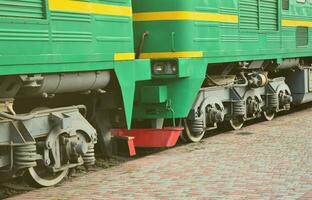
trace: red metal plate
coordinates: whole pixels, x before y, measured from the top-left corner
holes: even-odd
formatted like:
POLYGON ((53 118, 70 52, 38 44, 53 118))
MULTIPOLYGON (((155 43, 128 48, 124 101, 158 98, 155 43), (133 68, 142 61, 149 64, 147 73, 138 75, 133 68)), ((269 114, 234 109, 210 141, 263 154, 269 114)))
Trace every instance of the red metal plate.
POLYGON ((114 129, 111 133, 115 136, 130 136, 134 137, 134 143, 135 147, 170 147, 175 146, 180 135, 183 129, 183 127, 167 127, 163 129, 133 129, 129 130, 125 129, 114 129))

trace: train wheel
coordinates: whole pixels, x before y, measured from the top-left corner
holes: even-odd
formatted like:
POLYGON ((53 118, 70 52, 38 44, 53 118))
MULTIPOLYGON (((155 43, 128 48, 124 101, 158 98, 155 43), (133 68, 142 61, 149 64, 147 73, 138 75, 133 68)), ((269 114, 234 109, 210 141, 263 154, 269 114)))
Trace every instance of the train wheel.
MULTIPOLYGON (((35 167, 28 168, 27 177, 29 177, 31 182, 31 184, 41 187, 48 187, 53 186, 59 183, 68 175, 69 169, 65 169, 62 171, 54 173, 47 169, 42 162, 43 161, 37 161, 37 166, 35 167)), ((34 109, 31 112, 41 111, 46 109, 50 109, 47 107, 38 107, 34 109)))
POLYGON ((239 117, 235 118, 234 118, 229 121, 229 123, 230 127, 234 130, 239 130, 243 127, 244 123, 244 119, 239 117))
POLYGON ((274 119, 275 115, 275 112, 269 111, 263 111, 262 115, 263 117, 263 119, 267 120, 265 121, 270 121, 274 119))
MULTIPOLYGON (((190 124, 188 123, 186 119, 184 119, 183 122, 185 128, 181 136, 182 140, 189 142, 199 142, 203 137, 205 133, 205 131, 204 130, 198 130, 198 133, 196 130, 196 132, 190 128, 190 124)), ((193 126, 202 126, 204 125, 200 122, 194 122, 193 126)), ((202 129, 202 127, 200 128, 202 129)))
POLYGON ((49 187, 57 184, 61 182, 68 174, 69 170, 68 168, 63 170, 63 171, 53 173, 42 164, 44 163, 41 164, 37 162, 39 166, 28 168, 28 175, 31 179, 31 182, 37 186, 44 187, 49 187))
POLYGON ((111 131, 111 124, 108 111, 104 111, 102 112, 98 112, 97 111, 95 120, 93 124, 96 129, 97 129, 98 135, 98 145, 97 143, 98 148, 102 154, 104 156, 102 157, 108 158, 112 156, 112 145, 111 136, 112 138, 111 131))
POLYGON ((235 117, 233 118, 228 121, 224 121, 222 125, 220 126, 228 130, 239 130, 243 127, 244 123, 244 119, 241 117, 235 117))

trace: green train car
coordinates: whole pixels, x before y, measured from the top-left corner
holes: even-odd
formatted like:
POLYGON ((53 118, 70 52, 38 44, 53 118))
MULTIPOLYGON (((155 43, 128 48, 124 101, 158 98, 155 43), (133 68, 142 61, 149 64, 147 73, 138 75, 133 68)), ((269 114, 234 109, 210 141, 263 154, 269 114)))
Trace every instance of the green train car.
POLYGON ((136 99, 140 102, 135 109, 135 118, 158 119, 173 117, 185 125, 185 131, 183 137, 187 140, 195 142, 200 140, 206 131, 223 125, 233 129, 240 129, 246 120, 257 118, 263 115, 265 119, 272 120, 276 112, 288 110, 291 104, 299 104, 312 100, 311 70, 312 56, 312 2, 307 0, 231 0, 227 1, 215 0, 210 1, 204 0, 183 1, 179 0, 147 0, 143 1, 133 0, 135 44, 138 48, 138 58, 152 59, 152 81, 140 82, 136 99))
POLYGON ((137 81, 149 80, 151 76, 148 60, 134 60, 135 56, 133 45, 132 9, 130 0, 117 1, 105 0, 78 1, 68 0, 0 0, 0 95, 1 107, 0 114, 1 118, 0 125, 1 132, 0 141, 0 173, 6 175, 21 175, 27 172, 37 184, 44 186, 54 185, 64 178, 70 169, 83 164, 87 166, 95 164, 94 145, 99 137, 98 142, 104 150, 109 150, 111 118, 122 118, 115 127, 130 127, 131 123, 135 85, 137 81))
POLYGON ((183 128, 182 139, 192 142, 200 141, 206 131, 223 126, 234 129, 240 129, 245 121, 261 117, 271 121, 277 112, 289 110, 291 105, 312 101, 312 4, 311 0, 158 0, 87 0, 0 0, 0 162, 0 175, 8 178, 27 175, 39 186, 51 186, 60 182, 68 173, 70 169, 80 165, 89 166, 95 164, 95 143, 104 155, 109 156, 118 143, 113 143, 115 138, 126 136, 134 136, 134 145, 142 147, 171 146, 175 144, 183 128))

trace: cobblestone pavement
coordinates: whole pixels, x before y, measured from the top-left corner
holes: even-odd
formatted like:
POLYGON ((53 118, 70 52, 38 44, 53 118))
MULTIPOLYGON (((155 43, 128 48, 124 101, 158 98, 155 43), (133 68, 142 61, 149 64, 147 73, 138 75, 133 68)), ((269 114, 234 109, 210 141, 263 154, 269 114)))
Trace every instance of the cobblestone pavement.
POLYGON ((125 163, 113 168, 92 173, 72 180, 54 188, 45 188, 27 193, 11 199, 54 199, 135 199, 224 199, 300 199, 305 200, 312 199, 312 108, 304 110, 279 117, 271 122, 263 122, 250 125, 239 131, 228 132, 206 138, 202 143, 183 145, 178 147, 125 163))

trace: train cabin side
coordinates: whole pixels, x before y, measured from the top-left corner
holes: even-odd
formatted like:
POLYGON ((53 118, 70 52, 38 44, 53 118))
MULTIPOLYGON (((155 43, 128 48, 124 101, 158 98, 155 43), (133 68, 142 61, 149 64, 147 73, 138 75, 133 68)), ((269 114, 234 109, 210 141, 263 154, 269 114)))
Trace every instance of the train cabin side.
MULTIPOLYGON (((309 77, 312 53, 312 23, 312 2, 305 0, 248 0, 212 1, 200 0, 196 1, 162 0, 156 2, 151 0, 141 1, 133 0, 135 45, 139 48, 137 54, 140 58, 151 58, 152 81, 139 84, 136 96, 137 101, 142 103, 135 110, 135 118, 148 118, 152 120, 179 118, 184 120, 189 133, 196 132, 195 136, 202 136, 205 131, 216 127, 224 122, 232 128, 240 129, 244 121, 262 116, 267 119, 272 119, 276 112, 289 109, 290 105, 295 102, 311 101, 309 79, 303 77, 309 77), (301 86, 295 87, 302 79, 301 86)), ((196 142, 196 137, 190 138, 187 138, 196 142)))

